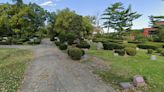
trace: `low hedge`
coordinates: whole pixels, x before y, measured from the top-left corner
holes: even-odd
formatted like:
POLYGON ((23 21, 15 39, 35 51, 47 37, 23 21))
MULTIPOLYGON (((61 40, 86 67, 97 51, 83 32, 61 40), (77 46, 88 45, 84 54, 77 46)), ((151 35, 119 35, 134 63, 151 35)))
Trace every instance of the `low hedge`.
POLYGON ((164 56, 164 51, 161 51, 160 55, 161 53, 161 56, 164 56))
POLYGON ((126 54, 130 56, 135 56, 137 53, 136 49, 128 47, 129 48, 125 48, 126 54))
POLYGON ((124 49, 126 47, 124 45, 116 43, 108 42, 110 43, 103 43, 104 50, 108 50, 119 49, 124 49))
POLYGON ((84 48, 89 49, 90 48, 90 44, 89 43, 85 41, 81 41, 79 45, 78 43, 76 47, 80 48, 84 48))
POLYGON ((117 53, 121 56, 124 56, 125 54, 125 50, 123 49, 117 49, 116 48, 115 53, 117 53))
POLYGON ((60 50, 66 50, 68 46, 65 44, 60 44, 60 47, 59 45, 60 50))
POLYGON ((144 42, 136 41, 128 41, 128 43, 139 44, 143 43, 144 42))
POLYGON ((84 51, 79 48, 70 48, 68 51, 68 55, 74 60, 80 60, 81 58, 85 53, 84 51))
POLYGON ((145 44, 140 44, 136 46, 142 49, 151 49, 155 50, 159 47, 155 45, 145 44))

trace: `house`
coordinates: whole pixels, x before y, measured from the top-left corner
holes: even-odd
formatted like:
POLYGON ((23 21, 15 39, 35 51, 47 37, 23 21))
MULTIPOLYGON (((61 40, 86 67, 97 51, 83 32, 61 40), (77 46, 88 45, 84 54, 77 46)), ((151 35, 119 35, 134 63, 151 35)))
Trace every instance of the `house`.
MULTIPOLYGON (((154 34, 158 33, 159 28, 157 27, 154 27, 150 28, 144 28, 143 36, 144 35, 146 37, 152 36, 154 34)), ((164 21, 160 21, 158 22, 153 23, 157 26, 164 26, 164 21)))

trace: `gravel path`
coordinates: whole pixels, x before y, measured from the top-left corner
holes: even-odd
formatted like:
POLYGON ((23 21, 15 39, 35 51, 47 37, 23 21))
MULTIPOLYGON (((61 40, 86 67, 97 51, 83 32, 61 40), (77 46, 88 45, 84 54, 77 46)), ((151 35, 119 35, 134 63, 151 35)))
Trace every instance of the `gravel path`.
POLYGON ((32 48, 35 54, 35 58, 31 63, 27 69, 24 80, 23 84, 18 92, 114 92, 110 85, 107 85, 100 80, 97 79, 94 74, 92 74, 91 70, 89 70, 85 64, 80 63, 77 61, 73 61, 65 54, 52 45, 52 43, 51 42, 47 40, 43 40, 42 44, 38 46, 28 47, 30 46, 24 47, 15 46, 15 47, 20 48, 32 48))

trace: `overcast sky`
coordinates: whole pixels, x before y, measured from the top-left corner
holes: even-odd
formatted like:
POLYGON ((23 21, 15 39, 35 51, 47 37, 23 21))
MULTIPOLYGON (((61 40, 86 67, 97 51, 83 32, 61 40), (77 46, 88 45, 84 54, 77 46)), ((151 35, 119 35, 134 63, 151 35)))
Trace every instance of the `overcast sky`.
MULTIPOLYGON (((110 5, 116 2, 122 2, 126 7, 130 4, 132 5, 132 9, 133 11, 137 11, 140 14, 142 14, 142 17, 134 21, 134 25, 133 28, 135 29, 139 29, 147 27, 149 27, 149 17, 147 16, 154 15, 164 15, 164 1, 160 0, 24 0, 25 3, 34 2, 38 4, 44 8, 49 11, 56 11, 58 9, 70 8, 72 10, 76 11, 76 13, 83 15, 97 15, 97 13, 102 14, 105 9, 110 5)), ((9 2, 10 4, 12 0, 0 0, 0 3, 4 3, 9 2)))

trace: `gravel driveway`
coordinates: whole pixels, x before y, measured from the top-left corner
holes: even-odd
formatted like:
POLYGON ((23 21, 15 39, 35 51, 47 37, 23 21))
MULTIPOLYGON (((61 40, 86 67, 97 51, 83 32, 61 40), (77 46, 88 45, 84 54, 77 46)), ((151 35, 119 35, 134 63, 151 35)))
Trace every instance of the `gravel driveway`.
POLYGON ((85 64, 80 63, 77 61, 73 61, 65 54, 59 50, 49 41, 46 39, 44 40, 43 40, 41 45, 37 46, 32 46, 22 47, 16 46, 14 47, 21 48, 29 48, 33 50, 35 54, 35 58, 34 59, 31 63, 27 69, 23 83, 19 91, 17 92, 114 92, 114 91, 111 87, 111 86, 104 83, 100 80, 96 78, 94 74, 92 74, 91 70, 89 70, 85 64))

